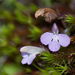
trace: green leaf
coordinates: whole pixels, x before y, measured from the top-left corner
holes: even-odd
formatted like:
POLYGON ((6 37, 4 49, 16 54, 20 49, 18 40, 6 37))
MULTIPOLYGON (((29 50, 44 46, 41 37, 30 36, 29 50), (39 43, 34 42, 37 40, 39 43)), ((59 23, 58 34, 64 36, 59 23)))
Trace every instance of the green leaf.
POLYGON ((3 15, 6 19, 11 20, 13 19, 13 17, 10 12, 5 10, 4 12, 3 10, 3 15))
POLYGON ((38 10, 37 6, 33 4, 32 3, 29 7, 33 10, 34 13, 37 9, 38 10))
POLYGON ((20 36, 15 35, 12 39, 14 43, 19 44, 21 43, 21 41, 19 37, 20 36))
POLYGON ((75 17, 73 17, 70 13, 69 15, 65 15, 66 17, 65 18, 65 22, 66 22, 70 25, 75 25, 75 17))
POLYGON ((42 32, 38 27, 34 26, 33 26, 29 29, 30 33, 28 36, 29 37, 33 40, 39 40, 40 36, 41 36, 42 32))
POLYGON ((4 64, 3 71, 8 75, 12 75, 22 70, 23 69, 19 66, 15 64, 6 64, 5 66, 4 64))
POLYGON ((46 51, 42 53, 41 59, 42 59, 47 62, 51 63, 54 62, 55 58, 54 55, 50 54, 50 52, 46 51))

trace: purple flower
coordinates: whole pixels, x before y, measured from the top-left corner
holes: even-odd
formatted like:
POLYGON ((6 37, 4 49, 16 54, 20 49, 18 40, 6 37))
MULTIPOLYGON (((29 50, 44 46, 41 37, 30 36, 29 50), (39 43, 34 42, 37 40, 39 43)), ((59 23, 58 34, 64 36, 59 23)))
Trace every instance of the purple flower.
POLYGON ((22 55, 23 58, 21 62, 22 64, 26 64, 30 65, 33 61, 35 59, 36 55, 42 53, 40 52, 44 51, 44 49, 39 47, 31 46, 25 46, 21 48, 20 51, 22 55))
POLYGON ((59 31, 57 27, 56 23, 53 24, 52 32, 54 33, 47 32, 43 34, 42 33, 40 40, 42 44, 47 45, 49 46, 47 47, 51 50, 49 51, 55 52, 59 50, 60 48, 60 46, 66 47, 67 46, 70 44, 70 37, 68 35, 64 34, 59 34, 58 35, 59 31))
POLYGON ((24 52, 22 56, 23 58, 21 62, 22 64, 26 64, 27 63, 29 65, 32 63, 36 56, 35 54, 31 54, 24 52))

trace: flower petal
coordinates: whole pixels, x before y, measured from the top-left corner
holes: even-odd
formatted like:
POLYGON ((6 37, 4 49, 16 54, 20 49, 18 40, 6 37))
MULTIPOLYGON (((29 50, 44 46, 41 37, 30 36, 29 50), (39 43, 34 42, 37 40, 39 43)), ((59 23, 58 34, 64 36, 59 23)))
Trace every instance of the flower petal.
POLYGON ((29 53, 23 52, 21 53, 22 57, 26 57, 30 55, 29 53))
POLYGON ((30 55, 28 59, 27 64, 30 65, 32 63, 36 56, 35 54, 31 55, 30 55))
POLYGON ((29 65, 32 63, 36 56, 35 54, 32 54, 27 57, 24 57, 21 62, 22 64, 26 64, 27 63, 29 65))
POLYGON ((52 28, 52 32, 55 34, 58 34, 59 32, 59 30, 56 24, 57 23, 54 23, 52 28))
POLYGON ((50 50, 50 51, 55 52, 59 50, 60 48, 60 44, 58 42, 54 41, 52 41, 48 46, 50 50))
POLYGON ((28 60, 28 57, 24 57, 21 62, 22 64, 26 64, 28 60))
POLYGON ((23 53, 22 57, 24 54, 38 54, 45 50, 46 49, 34 46, 25 46, 21 48, 20 51, 21 52, 23 53))
POLYGON ((54 34, 49 32, 45 32, 47 33, 42 34, 40 40, 42 44, 47 45, 51 42, 52 39, 54 34))
POLYGON ((64 34, 58 34, 59 42, 61 46, 65 47, 69 45, 70 43, 70 37, 68 35, 64 34))

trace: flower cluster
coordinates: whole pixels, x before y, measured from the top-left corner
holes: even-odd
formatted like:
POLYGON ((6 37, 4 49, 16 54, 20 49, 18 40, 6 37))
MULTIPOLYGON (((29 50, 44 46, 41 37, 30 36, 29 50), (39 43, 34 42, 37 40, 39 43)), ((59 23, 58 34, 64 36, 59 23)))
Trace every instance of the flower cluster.
MULTIPOLYGON (((54 23, 53 25, 52 32, 54 33, 47 32, 41 35, 40 40, 42 44, 47 45, 48 45, 48 46, 50 50, 50 51, 55 52, 59 50, 60 48, 60 46, 66 47, 67 46, 70 44, 70 37, 68 35, 64 34, 59 34, 58 35, 59 31, 57 27, 56 23, 54 23)), ((40 52, 46 51, 42 48, 33 46, 25 46, 21 48, 20 51, 21 53, 23 58, 21 62, 22 64, 26 64, 30 65, 33 61, 35 59, 36 55, 42 53, 40 52)))

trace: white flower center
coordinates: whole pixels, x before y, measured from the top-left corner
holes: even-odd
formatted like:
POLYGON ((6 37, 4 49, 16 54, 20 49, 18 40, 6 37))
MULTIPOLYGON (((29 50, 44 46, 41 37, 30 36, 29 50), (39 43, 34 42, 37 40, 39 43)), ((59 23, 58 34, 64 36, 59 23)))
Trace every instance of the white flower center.
POLYGON ((53 41, 57 41, 58 43, 59 39, 58 41, 58 36, 56 35, 53 36, 53 41))

